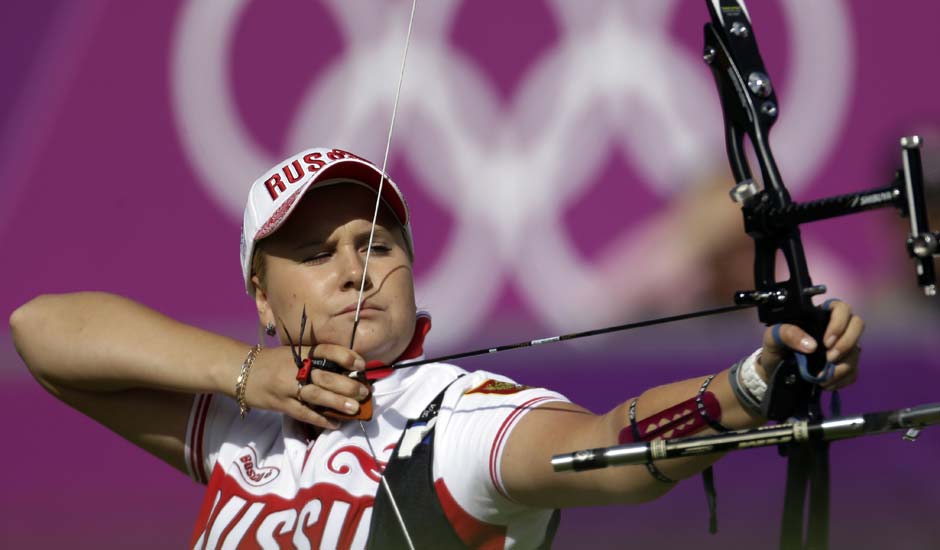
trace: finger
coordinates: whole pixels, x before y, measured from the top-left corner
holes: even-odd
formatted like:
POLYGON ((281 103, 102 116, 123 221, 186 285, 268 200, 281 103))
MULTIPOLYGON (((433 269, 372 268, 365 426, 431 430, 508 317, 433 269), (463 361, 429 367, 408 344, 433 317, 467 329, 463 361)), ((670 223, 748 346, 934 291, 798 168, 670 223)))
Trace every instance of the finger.
POLYGON ((345 375, 333 373, 317 369, 311 373, 311 381, 318 386, 325 389, 341 395, 355 399, 363 399, 369 395, 370 391, 368 387, 361 383, 345 375))
POLYGON ((330 360, 340 365, 349 370, 361 370, 365 368, 366 362, 359 354, 348 348, 333 344, 319 344, 314 349, 314 356, 330 360))
POLYGON ((314 384, 309 384, 304 386, 297 395, 303 403, 313 407, 322 407, 331 409, 344 414, 355 414, 359 409, 359 403, 354 399, 338 394, 314 384))
POLYGON ((833 377, 821 385, 823 389, 831 391, 843 388, 852 384, 857 380, 859 371, 858 366, 858 361, 860 354, 860 349, 856 349, 847 354, 845 362, 839 364, 835 366, 833 377))
POLYGON ((339 423, 328 418, 293 398, 290 398, 284 413, 300 422, 326 429, 339 429, 340 425, 339 423))
POLYGON ((864 322, 860 317, 853 315, 848 322, 845 330, 835 343, 829 347, 827 354, 827 360, 831 362, 840 361, 842 357, 850 351, 856 349, 865 327, 864 322))
POLYGON ((771 327, 765 332, 763 346, 766 350, 780 354, 789 348, 804 353, 811 353, 816 349, 817 345, 816 341, 808 334, 797 326, 790 324, 782 324, 771 327), (778 338, 774 337, 775 333, 778 338))
POLYGON ((851 385, 857 381, 859 371, 856 366, 846 363, 841 363, 835 366, 835 374, 832 380, 820 385, 825 391, 833 391, 842 389, 851 385))
POLYGON ((827 306, 830 313, 830 317, 823 339, 824 345, 829 349, 839 339, 844 332, 852 315, 850 306, 844 302, 836 300, 827 301, 827 306))

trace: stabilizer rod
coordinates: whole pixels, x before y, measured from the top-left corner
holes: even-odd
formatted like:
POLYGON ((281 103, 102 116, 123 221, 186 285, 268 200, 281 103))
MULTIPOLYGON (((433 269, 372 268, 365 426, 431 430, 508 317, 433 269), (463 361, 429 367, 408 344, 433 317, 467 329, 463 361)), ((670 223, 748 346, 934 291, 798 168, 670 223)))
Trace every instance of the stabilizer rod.
POLYGON ((906 439, 913 439, 921 428, 940 423, 940 402, 913 407, 859 415, 838 417, 811 422, 804 420, 712 435, 627 444, 604 448, 588 449, 553 456, 551 462, 555 471, 582 471, 621 465, 642 464, 658 460, 701 455, 793 443, 800 444, 817 441, 830 441, 903 430, 907 431, 906 439))

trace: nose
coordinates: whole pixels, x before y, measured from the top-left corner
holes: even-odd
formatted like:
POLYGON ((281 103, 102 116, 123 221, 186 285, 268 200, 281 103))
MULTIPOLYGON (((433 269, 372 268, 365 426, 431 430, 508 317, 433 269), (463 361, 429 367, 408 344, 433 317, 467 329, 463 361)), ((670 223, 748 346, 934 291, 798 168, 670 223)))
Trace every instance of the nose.
POLYGON ((343 252, 343 274, 344 272, 343 285, 343 289, 357 291, 362 287, 366 292, 372 288, 371 276, 366 272, 365 255, 360 253, 354 247, 350 247, 343 252), (365 278, 362 277, 365 272, 365 278))

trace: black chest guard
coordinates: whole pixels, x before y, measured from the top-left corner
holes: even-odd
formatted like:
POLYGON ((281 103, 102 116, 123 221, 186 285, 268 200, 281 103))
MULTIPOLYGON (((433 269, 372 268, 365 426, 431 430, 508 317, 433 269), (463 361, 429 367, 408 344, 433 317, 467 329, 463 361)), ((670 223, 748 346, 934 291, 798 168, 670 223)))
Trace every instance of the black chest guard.
MULTIPOLYGON (((436 549, 468 549, 467 545, 461 540, 445 515, 434 486, 433 471, 433 449, 435 422, 445 394, 450 383, 432 401, 416 419, 410 419, 383 473, 394 496, 405 524, 416 550, 436 549)), ((386 550, 408 550, 408 545, 386 491, 380 486, 374 502, 367 548, 386 550)), ((538 549, 549 549, 560 519, 560 513, 556 510, 549 524, 545 539, 538 549)))

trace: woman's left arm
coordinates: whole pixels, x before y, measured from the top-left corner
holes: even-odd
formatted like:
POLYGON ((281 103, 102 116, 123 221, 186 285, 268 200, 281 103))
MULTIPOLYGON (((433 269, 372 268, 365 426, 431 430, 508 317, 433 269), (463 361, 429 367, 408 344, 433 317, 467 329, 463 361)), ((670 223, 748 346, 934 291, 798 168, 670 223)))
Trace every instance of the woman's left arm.
MULTIPOLYGON (((578 473, 555 473, 549 462, 553 455, 583 449, 614 446, 620 443, 622 430, 630 429, 629 410, 634 399, 629 399, 604 415, 595 415, 574 404, 550 403, 534 409, 525 415, 509 436, 501 463, 503 484, 514 499, 529 506, 555 508, 603 504, 644 502, 662 496, 677 484, 656 480, 644 466, 625 466, 578 473)), ((822 339, 829 361, 837 365, 833 378, 823 386, 827 389, 837 389, 853 383, 857 377, 859 353, 858 345, 865 323, 843 302, 832 302, 830 321, 822 339)), ((669 421, 656 415, 684 401, 694 408, 694 400, 706 377, 700 377, 651 388, 636 398, 635 419, 639 425, 669 421)), ((812 353, 818 344, 801 329, 793 325, 781 325, 778 344, 769 327, 764 334, 761 356, 756 365, 757 374, 766 381, 769 375, 764 369, 766 365, 777 365, 789 352, 812 353)), ((720 423, 731 430, 761 426, 767 421, 746 409, 734 394, 728 368, 715 376, 708 387, 720 409, 720 423)), ((689 477, 707 468, 723 455, 715 454, 655 462, 663 477, 676 481, 689 477)), ((705 424, 695 435, 716 433, 705 424)))

